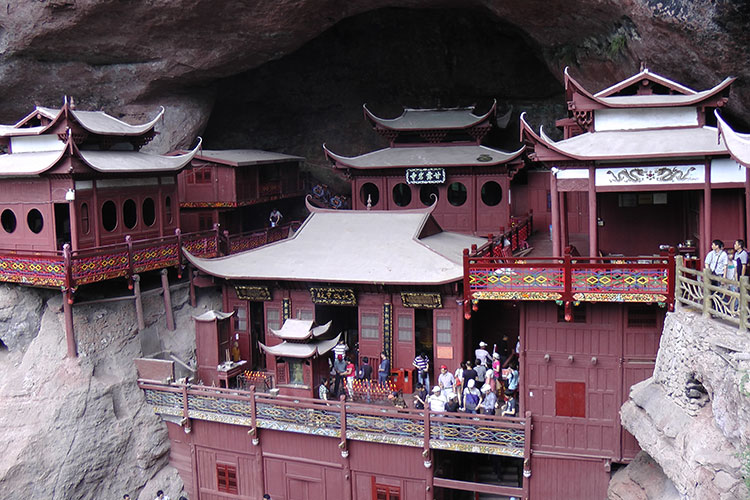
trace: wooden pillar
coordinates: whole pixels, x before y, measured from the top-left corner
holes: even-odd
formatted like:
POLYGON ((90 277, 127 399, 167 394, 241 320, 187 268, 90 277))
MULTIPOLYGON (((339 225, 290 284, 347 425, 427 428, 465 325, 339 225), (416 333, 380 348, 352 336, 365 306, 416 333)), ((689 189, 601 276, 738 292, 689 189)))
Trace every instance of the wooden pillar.
POLYGON ((257 428, 257 415, 255 387, 251 385, 250 389, 251 407, 251 429, 247 432, 251 439, 255 453, 253 459, 254 465, 252 473, 252 484, 251 489, 253 498, 261 499, 265 491, 265 487, 263 461, 263 452, 259 432, 257 428))
POLYGON ((551 172, 550 179, 551 216, 551 220, 552 230, 551 234, 552 246, 552 251, 553 257, 561 257, 560 232, 560 215, 559 200, 557 188, 557 181, 555 172, 551 172))
POLYGON ((353 488, 352 473, 349 455, 349 451, 347 445, 346 406, 346 396, 342 394, 340 397, 340 420, 341 422, 339 447, 341 451, 342 462, 342 470, 344 482, 344 487, 343 496, 344 500, 352 500, 353 496, 353 488))
POLYGON ((559 192, 560 202, 560 239, 561 237, 560 245, 562 249, 564 249, 569 246, 568 212, 567 197, 567 192, 559 192))
POLYGON ((424 438, 422 455, 424 460, 424 464, 428 471, 426 482, 425 500, 433 500, 434 496, 434 465, 432 462, 432 456, 430 448, 431 432, 430 410, 428 405, 425 405, 424 414, 424 438))
POLYGON ((595 181, 595 167, 590 165, 589 170, 588 201, 589 221, 589 257, 597 257, 599 253, 598 250, 598 235, 597 212, 597 203, 595 181))
POLYGON ((166 321, 168 330, 173 331, 175 330, 175 324, 173 311, 172 307, 171 296, 169 285, 168 276, 168 271, 166 268, 161 270, 161 281, 163 292, 163 296, 165 308, 166 321))
POLYGON ((707 161, 705 165, 704 194, 704 201, 703 205, 704 211, 704 227, 705 239, 702 243, 702 249, 701 258, 705 257, 710 249, 712 240, 715 239, 712 230, 712 211, 711 207, 712 205, 711 180, 711 170, 710 161, 707 161))
POLYGON ((750 235, 750 169, 745 167, 744 166, 746 175, 745 176, 745 229, 744 239, 747 246, 750 235))
POLYGON ((97 180, 92 180, 92 206, 89 213, 89 223, 94 225, 93 226, 95 241, 95 246, 101 246, 101 227, 102 223, 101 216, 101 210, 98 203, 97 184, 97 180))
POLYGON ((139 330, 139 331, 143 331, 145 328, 145 324, 142 301, 141 297, 140 282, 140 276, 136 274, 132 276, 133 283, 136 312, 139 330))
MULTIPOLYGON (((78 236, 78 217, 77 212, 75 208, 75 199, 73 199, 68 201, 69 211, 69 215, 71 247, 72 251, 77 251, 79 247, 78 236)), ((89 224, 91 220, 91 216, 89 216, 89 224)))
POLYGON ((74 327, 72 308, 73 301, 72 292, 68 289, 62 291, 63 310, 65 323, 67 350, 67 356, 71 358, 77 357, 77 350, 74 327))

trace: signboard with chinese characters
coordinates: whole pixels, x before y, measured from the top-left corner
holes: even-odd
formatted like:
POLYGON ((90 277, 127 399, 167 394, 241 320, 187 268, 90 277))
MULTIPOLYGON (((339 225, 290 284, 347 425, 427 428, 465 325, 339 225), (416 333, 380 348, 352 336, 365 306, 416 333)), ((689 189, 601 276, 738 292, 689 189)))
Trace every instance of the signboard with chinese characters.
POLYGON ((445 168, 429 167, 424 168, 410 168, 406 169, 406 182, 409 184, 441 184, 445 182, 446 178, 445 168))
POLYGON ((310 291, 312 302, 315 304, 332 305, 355 306, 357 305, 356 296, 353 289, 341 288, 325 288, 311 287, 310 291))
POLYGON ((405 292, 401 292, 401 299, 404 307, 415 308, 437 309, 442 308, 442 304, 441 295, 438 293, 427 293, 405 292))
POLYGON ((238 299, 253 301, 271 301, 272 297, 269 288, 264 286, 256 286, 236 285, 235 288, 238 299))

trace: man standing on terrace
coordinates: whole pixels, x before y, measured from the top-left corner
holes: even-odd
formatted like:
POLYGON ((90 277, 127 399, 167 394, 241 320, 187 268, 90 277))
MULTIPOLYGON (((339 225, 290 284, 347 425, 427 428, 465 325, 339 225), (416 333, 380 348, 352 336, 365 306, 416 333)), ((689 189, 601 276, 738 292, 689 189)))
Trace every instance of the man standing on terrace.
POLYGON ((724 276, 728 260, 727 254, 723 251, 724 245, 722 241, 718 239, 714 239, 711 246, 712 251, 707 254, 704 262, 705 268, 709 269, 711 274, 717 276, 724 276))

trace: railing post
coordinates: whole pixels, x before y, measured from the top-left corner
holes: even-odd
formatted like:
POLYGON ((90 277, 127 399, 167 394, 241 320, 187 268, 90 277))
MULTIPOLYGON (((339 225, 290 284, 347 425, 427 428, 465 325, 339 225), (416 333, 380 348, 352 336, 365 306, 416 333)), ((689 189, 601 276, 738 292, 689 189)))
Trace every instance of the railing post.
POLYGON ((674 311, 675 302, 676 286, 675 280, 676 272, 675 251, 674 247, 670 247, 668 255, 667 274, 667 291, 668 311, 674 311))
POLYGON ((183 264, 183 255, 182 234, 180 228, 176 228, 175 233, 177 240, 177 246, 178 264, 177 268, 178 274, 178 278, 181 279, 182 278, 183 264))
POLYGON ((424 413, 424 433, 423 450, 422 454, 426 461, 429 456, 430 450, 431 428, 430 411, 429 406, 425 404, 424 413))
POLYGON ((702 312, 704 317, 709 317, 711 308, 711 291, 709 287, 710 279, 711 275, 710 270, 708 266, 704 266, 702 277, 703 301, 703 308, 702 312))
MULTIPOLYGON (((571 248, 567 246, 564 250, 563 259, 563 271, 564 287, 562 299, 565 303, 567 314, 569 303, 573 300, 572 283, 572 265, 571 248)), ((568 321, 567 316, 565 321, 568 321)))
POLYGON ((342 394, 340 397, 340 402, 341 406, 340 413, 340 442, 338 446, 340 447, 342 457, 344 458, 348 457, 346 430, 346 395, 342 394))
POLYGON ((221 256, 222 254, 221 243, 221 239, 220 224, 218 223, 214 223, 213 226, 214 235, 216 248, 217 252, 217 256, 221 256))
POLYGON ((183 418, 181 424, 185 433, 187 434, 191 432, 191 428, 189 415, 188 392, 188 388, 187 384, 182 384, 183 410, 183 418))
POLYGON ((232 252, 231 247, 231 243, 230 239, 229 232, 228 230, 224 230, 222 234, 223 234, 223 242, 224 246, 222 255, 230 255, 232 252))
POLYGON ((256 401, 255 386, 251 385, 249 389, 250 393, 251 419, 251 428, 248 432, 252 439, 252 444, 256 446, 259 444, 259 440, 257 430, 257 424, 256 401))
POLYGON ((130 235, 125 235, 125 241, 127 249, 128 270, 127 274, 128 282, 128 288, 132 290, 133 286, 132 279, 134 274, 133 255, 132 243, 132 239, 130 235))
POLYGON ((675 274, 674 297, 674 306, 671 310, 678 309, 682 307, 682 303, 678 299, 681 293, 682 287, 682 270, 684 267, 684 257, 678 254, 675 258, 675 266, 674 264, 675 271, 674 276, 675 274))
POLYGON ((740 276, 740 285, 739 290, 740 294, 739 299, 739 313, 740 325, 739 323, 740 332, 747 332, 748 328, 747 302, 750 297, 748 293, 748 287, 750 287, 750 278, 747 276, 740 276))
POLYGON ((524 442, 524 450, 523 473, 522 486, 524 493, 524 498, 528 500, 530 489, 530 479, 532 472, 530 460, 531 456, 531 433, 533 428, 532 421, 532 413, 526 410, 525 415, 524 442))

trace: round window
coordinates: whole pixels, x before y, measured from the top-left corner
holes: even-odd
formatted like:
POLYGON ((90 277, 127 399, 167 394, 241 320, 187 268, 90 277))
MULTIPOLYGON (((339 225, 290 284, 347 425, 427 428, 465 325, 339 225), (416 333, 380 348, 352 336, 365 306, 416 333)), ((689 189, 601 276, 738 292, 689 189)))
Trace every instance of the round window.
POLYGON ((370 206, 376 206, 379 200, 379 191, 378 187, 374 183, 367 183, 363 184, 360 190, 360 200, 362 204, 366 206, 369 199, 370 206))
POLYGON ((449 185, 447 193, 447 198, 450 204, 454 206, 462 206, 466 202, 467 198, 467 190, 464 184, 460 182, 455 182, 449 185))
POLYGON ((155 204, 152 198, 146 198, 142 203, 142 215, 143 221, 146 226, 152 226, 155 221, 155 204))
POLYGON ((102 218, 102 226, 106 231, 111 232, 117 227, 117 210, 116 206, 114 202, 108 199, 102 206, 101 212, 102 218))
POLYGON ((408 206, 411 203, 412 197, 411 187, 404 183, 399 183, 393 187, 393 200, 396 205, 400 207, 408 206))
POLYGON ((497 182, 493 181, 488 181, 482 186, 481 191, 481 198, 484 204, 488 206, 496 206, 501 202, 502 198, 502 188, 497 182))
POLYGON ((431 205, 439 199, 439 191, 437 186, 433 185, 424 185, 420 187, 420 200, 423 205, 427 206, 431 205))
POLYGON ((8 233, 12 233, 15 231, 17 224, 15 213, 9 209, 5 209, 0 217, 0 221, 4 230, 8 233))
POLYGON ((41 232, 44 224, 43 219, 41 212, 37 209, 31 209, 27 215, 27 223, 29 228, 32 232, 37 234, 41 232))
POLYGON ((137 222, 137 216, 136 203, 131 199, 129 199, 124 202, 123 207, 123 221, 125 226, 129 229, 133 229, 137 222))

